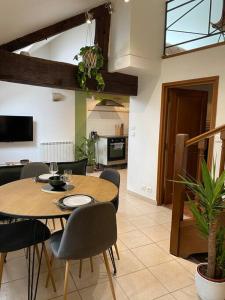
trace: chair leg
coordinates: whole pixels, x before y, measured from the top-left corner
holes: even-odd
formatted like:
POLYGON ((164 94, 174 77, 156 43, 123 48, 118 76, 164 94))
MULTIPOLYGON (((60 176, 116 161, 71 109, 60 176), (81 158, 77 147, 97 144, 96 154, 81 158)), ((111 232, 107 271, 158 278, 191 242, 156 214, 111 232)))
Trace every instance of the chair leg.
POLYGON ((68 282, 69 268, 69 260, 67 260, 66 263, 65 273, 64 286, 64 300, 67 300, 67 294, 68 282))
POLYGON ((94 272, 93 264, 93 260, 91 256, 90 259, 91 272, 94 272))
POLYGON ((60 221, 61 225, 63 231, 64 229, 64 223, 62 218, 60 218, 60 221))
MULTIPOLYGON (((52 270, 53 263, 54 261, 54 257, 53 252, 50 259, 50 266, 52 270)), ((49 281, 50 277, 50 275, 48 271, 48 275, 47 275, 45 287, 47 288, 48 286, 49 281)))
POLYGON ((120 260, 120 258, 118 248, 116 243, 115 245, 114 245, 117 256, 118 260, 120 260))
POLYGON ((81 278, 82 273, 82 269, 83 263, 82 259, 80 259, 79 268, 79 278, 81 278))
POLYGON ((108 260, 107 255, 105 250, 103 253, 103 255, 105 264, 109 280, 112 293, 113 297, 114 300, 116 300, 116 297, 114 288, 113 284, 112 277, 110 269, 108 260))
POLYGON ((44 242, 43 244, 43 249, 46 261, 46 263, 48 268, 48 272, 53 288, 54 292, 56 292, 56 287, 54 279, 52 272, 51 266, 47 250, 44 242))
POLYGON ((53 218, 52 221, 54 231, 56 228, 55 224, 55 220, 53 218))
POLYGON ((36 252, 37 258, 40 264, 40 254, 39 250, 38 245, 34 245, 35 250, 36 252))
POLYGON ((5 260, 5 256, 6 258, 7 253, 1 253, 0 262, 0 287, 1 289, 1 285, 2 279, 3 271, 5 260))

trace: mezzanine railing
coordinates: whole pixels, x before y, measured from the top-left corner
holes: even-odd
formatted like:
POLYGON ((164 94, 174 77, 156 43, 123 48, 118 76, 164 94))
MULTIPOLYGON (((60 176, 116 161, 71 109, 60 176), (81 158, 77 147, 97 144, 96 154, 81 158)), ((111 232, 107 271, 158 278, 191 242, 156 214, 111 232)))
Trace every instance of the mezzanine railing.
POLYGON ((166 3, 165 30, 164 47, 164 55, 166 56, 180 52, 182 52, 218 43, 225 41, 225 0, 168 0, 166 3))

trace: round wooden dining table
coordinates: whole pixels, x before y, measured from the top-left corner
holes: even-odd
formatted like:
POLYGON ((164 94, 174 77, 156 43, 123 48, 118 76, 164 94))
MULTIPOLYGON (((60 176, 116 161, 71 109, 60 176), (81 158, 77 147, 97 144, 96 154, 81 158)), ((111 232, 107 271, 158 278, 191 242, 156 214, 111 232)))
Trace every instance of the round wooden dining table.
POLYGON ((91 197, 98 202, 110 202, 118 195, 118 188, 112 183, 106 180, 92 176, 87 176, 73 175, 70 184, 74 185, 74 189, 63 192, 59 192, 49 193, 42 191, 42 188, 46 183, 35 182, 32 178, 19 180, 0 186, 0 213, 11 217, 20 218, 42 219, 55 218, 60 218, 71 214, 71 210, 63 210, 57 205, 57 201, 61 198, 70 195, 83 194, 91 197))

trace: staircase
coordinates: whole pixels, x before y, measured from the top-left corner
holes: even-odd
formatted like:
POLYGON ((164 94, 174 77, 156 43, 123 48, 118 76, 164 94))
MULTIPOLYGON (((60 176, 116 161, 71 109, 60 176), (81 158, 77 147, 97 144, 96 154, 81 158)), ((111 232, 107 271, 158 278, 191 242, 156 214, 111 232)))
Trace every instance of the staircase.
MULTIPOLYGON (((203 253, 207 252, 207 240, 202 238, 196 226, 194 219, 184 219, 184 202, 186 197, 185 194, 185 186, 182 184, 174 182, 173 191, 173 202, 172 219, 171 230, 170 249, 170 253, 176 256, 186 258, 192 254, 197 253, 203 253)), ((221 173, 223 172, 225 163, 225 124, 216 128, 190 139, 188 134, 178 134, 176 137, 175 160, 174 167, 174 181, 180 181, 180 175, 185 177, 186 173, 188 150, 189 146, 196 144, 198 145, 198 159, 197 180, 201 180, 201 163, 204 158, 204 154, 207 144, 207 140, 212 146, 214 142, 214 136, 219 133, 222 144, 219 171, 221 173)), ((208 166, 211 167, 212 162, 212 158, 210 157, 207 162, 208 166)), ((225 226, 225 213, 221 221, 225 226)))

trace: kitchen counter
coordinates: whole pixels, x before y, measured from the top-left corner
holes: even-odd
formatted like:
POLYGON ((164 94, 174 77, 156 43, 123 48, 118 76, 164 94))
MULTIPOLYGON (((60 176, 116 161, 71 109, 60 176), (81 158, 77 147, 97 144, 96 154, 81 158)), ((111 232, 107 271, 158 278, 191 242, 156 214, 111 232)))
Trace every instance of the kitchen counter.
POLYGON ((128 135, 99 135, 99 138, 128 138, 128 135))

